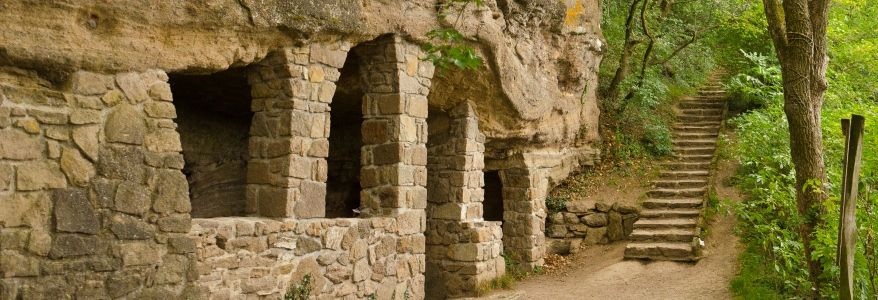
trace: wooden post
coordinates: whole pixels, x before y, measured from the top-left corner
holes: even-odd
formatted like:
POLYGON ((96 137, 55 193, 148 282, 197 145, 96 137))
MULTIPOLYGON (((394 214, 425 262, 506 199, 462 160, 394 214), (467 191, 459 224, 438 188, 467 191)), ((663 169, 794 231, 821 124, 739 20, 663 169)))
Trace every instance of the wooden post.
MULTIPOLYGON (((838 254, 840 273, 840 300, 854 300, 854 258, 856 251, 856 200, 858 192, 859 178, 861 163, 862 146, 865 118, 859 115, 852 115, 847 133, 846 146, 844 157, 844 167, 842 193, 842 203, 840 223, 839 250, 838 254)), ((843 119, 843 130, 845 128, 843 119)))

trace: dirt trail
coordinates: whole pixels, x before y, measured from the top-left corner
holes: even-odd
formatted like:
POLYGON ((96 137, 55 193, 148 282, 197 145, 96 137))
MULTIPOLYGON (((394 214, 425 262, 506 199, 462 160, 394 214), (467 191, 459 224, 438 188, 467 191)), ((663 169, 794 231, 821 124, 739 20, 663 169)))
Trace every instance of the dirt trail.
MULTIPOLYGON (((592 246, 570 257, 570 263, 567 267, 551 273, 532 277, 516 284, 514 290, 496 292, 481 299, 540 299, 544 300, 563 299, 731 299, 732 295, 729 289, 729 282, 737 272, 738 262, 737 258, 742 248, 737 237, 733 234, 734 216, 720 212, 709 227, 709 235, 706 240, 705 257, 696 263, 681 263, 664 261, 656 262, 645 262, 634 260, 622 260, 626 242, 618 242, 612 245, 592 246)), ((727 185, 728 179, 734 172, 736 165, 728 161, 720 161, 717 177, 717 191, 720 199, 741 200, 740 194, 733 188, 727 185)))

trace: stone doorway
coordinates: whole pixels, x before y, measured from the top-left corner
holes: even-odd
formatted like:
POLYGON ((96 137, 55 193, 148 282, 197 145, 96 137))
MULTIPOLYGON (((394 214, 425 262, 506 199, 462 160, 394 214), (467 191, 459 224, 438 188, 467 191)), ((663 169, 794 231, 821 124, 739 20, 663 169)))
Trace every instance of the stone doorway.
POLYGON ((216 73, 204 75, 169 74, 169 81, 177 114, 177 122, 185 162, 183 171, 187 178, 192 208, 192 217, 201 218, 232 216, 240 216, 245 214, 246 177, 248 156, 248 142, 251 120, 253 115, 251 111, 251 90, 247 80, 247 68, 235 68, 216 73))

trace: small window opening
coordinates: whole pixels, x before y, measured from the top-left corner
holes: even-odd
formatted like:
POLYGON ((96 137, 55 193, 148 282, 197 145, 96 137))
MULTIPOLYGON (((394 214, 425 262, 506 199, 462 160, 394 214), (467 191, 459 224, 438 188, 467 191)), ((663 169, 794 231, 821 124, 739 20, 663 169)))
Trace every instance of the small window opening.
POLYGON ((169 80, 178 116, 176 120, 180 134, 185 164, 183 171, 189 183, 192 217, 202 218, 244 215, 249 132, 252 116, 250 87, 247 81, 247 71, 242 67, 206 75, 169 74, 169 80))
POLYGON ((484 191, 483 212, 483 216, 486 221, 503 221, 503 204, 502 183, 499 171, 484 171, 484 191))
POLYGON ((331 103, 329 146, 329 155, 327 159, 328 172, 327 185, 326 208, 326 218, 344 218, 357 216, 356 212, 360 206, 360 193, 361 189, 360 180, 361 156, 362 141, 361 134, 361 126, 363 119, 361 104, 364 94, 360 76, 359 60, 353 48, 349 53, 345 63, 340 72, 340 77, 337 83, 337 87, 331 103))

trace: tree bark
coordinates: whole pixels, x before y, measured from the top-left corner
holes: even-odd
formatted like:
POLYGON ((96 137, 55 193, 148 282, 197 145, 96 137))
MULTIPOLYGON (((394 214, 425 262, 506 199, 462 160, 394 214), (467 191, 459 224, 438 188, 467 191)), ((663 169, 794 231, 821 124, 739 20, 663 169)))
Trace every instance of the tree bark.
POLYGON ((819 261, 812 256, 815 229, 824 222, 822 204, 826 197, 823 188, 826 179, 823 152, 820 113, 827 84, 825 74, 828 61, 826 32, 828 4, 829 0, 783 0, 782 4, 775 0, 763 0, 769 30, 781 65, 784 91, 784 110, 789 124, 791 157, 795 168, 797 209, 803 221, 799 228, 812 285, 812 298, 820 298, 819 291, 823 284, 821 278, 824 271, 819 261))
POLYGON ((605 96, 605 100, 613 104, 614 109, 617 100, 621 84, 625 79, 630 71, 630 61, 633 54, 633 51, 638 42, 632 39, 632 34, 634 25, 633 22, 634 16, 636 15, 637 5, 641 0, 631 0, 627 14, 625 26, 624 42, 617 69, 610 83, 605 96))

